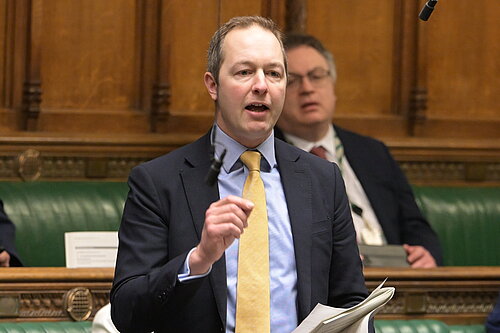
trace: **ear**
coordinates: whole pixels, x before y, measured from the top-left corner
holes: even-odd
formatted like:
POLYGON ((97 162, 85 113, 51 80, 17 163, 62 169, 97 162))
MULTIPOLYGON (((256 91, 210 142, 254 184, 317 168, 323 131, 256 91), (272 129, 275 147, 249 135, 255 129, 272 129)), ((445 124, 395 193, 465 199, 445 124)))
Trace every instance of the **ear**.
POLYGON ((212 74, 213 73, 207 72, 204 75, 204 82, 209 94, 210 94, 211 98, 215 101, 217 100, 217 84, 212 74))

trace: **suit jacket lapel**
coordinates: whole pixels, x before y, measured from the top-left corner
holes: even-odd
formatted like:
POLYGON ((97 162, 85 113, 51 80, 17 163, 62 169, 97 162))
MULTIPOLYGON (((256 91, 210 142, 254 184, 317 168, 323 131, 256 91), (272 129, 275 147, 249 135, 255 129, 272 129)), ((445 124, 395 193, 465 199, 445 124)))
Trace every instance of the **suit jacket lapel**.
POLYGON ((301 162, 299 152, 291 149, 283 142, 276 140, 276 156, 288 208, 292 231, 295 253, 298 283, 297 289, 299 322, 303 320, 310 312, 311 295, 311 267, 312 261, 311 255, 312 233, 311 229, 312 217, 312 198, 310 178, 306 166, 301 162))
MULTIPOLYGON (((180 170, 180 174, 183 184, 185 193, 194 225, 197 235, 200 240, 204 223, 205 211, 211 204, 219 199, 219 193, 217 185, 209 186, 205 183, 205 178, 211 164, 209 153, 210 142, 208 134, 193 145, 192 154, 186 156, 185 161, 185 168, 180 170)), ((221 320, 225 327, 226 319, 227 287, 226 278, 225 257, 224 256, 213 265, 210 275, 210 282, 213 289, 218 310, 221 320)))

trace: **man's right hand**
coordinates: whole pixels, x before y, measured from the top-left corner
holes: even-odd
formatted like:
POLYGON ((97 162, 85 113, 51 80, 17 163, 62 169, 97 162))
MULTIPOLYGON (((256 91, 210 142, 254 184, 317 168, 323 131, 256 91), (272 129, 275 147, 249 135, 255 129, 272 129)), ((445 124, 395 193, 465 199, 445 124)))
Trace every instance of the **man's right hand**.
POLYGON ((205 216, 205 221, 200 242, 189 258, 189 264, 191 275, 198 275, 206 273, 214 262, 221 258, 224 252, 233 242, 237 238, 239 239, 244 230, 247 226, 247 218, 255 205, 250 201, 236 196, 230 195, 211 204, 207 210, 205 216))

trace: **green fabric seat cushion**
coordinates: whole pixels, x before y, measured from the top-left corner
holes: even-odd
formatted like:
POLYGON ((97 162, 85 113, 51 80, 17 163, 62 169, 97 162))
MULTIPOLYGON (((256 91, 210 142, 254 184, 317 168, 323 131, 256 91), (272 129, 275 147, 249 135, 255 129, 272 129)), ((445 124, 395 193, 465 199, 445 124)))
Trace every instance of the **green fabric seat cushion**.
POLYGON ((0 322, 0 333, 90 333, 91 331, 92 322, 88 321, 76 322, 62 321, 64 322, 24 322, 16 323, 0 322))
POLYGON ((16 240, 17 250, 25 266, 52 267, 65 266, 64 241, 64 232, 77 231, 114 231, 118 230, 128 189, 126 182, 34 182, 30 183, 14 182, 2 182, 0 189, 0 197, 4 203, 5 211, 17 227, 16 240))
POLYGON ((376 333, 448 333, 449 329, 447 325, 440 321, 434 320, 375 320, 374 322, 376 333))
POLYGON ((485 325, 450 325, 450 333, 485 333, 486 331, 485 325))

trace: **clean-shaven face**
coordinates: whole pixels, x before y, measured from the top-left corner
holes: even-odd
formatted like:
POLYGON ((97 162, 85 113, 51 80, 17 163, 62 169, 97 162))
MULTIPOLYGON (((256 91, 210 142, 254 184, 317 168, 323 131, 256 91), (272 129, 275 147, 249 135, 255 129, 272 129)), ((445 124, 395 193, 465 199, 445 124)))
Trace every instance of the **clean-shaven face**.
POLYGON ((269 136, 281 112, 284 103, 286 87, 286 77, 284 59, 279 42, 273 33, 258 26, 254 25, 247 28, 240 28, 233 30, 226 35, 222 46, 223 60, 219 74, 218 85, 210 73, 205 73, 205 83, 211 96, 217 103, 216 121, 218 125, 226 134, 247 147, 256 147, 269 136))

